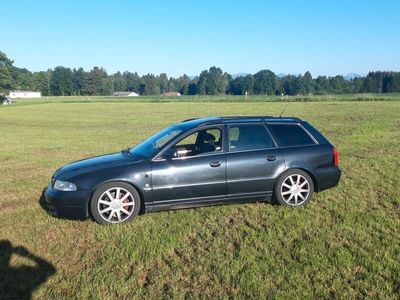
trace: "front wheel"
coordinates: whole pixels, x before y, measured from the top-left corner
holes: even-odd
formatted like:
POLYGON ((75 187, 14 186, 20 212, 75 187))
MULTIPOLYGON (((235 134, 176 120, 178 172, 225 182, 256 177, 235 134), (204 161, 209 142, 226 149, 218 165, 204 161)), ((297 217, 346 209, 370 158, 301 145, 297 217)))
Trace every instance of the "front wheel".
POLYGON ((310 202, 313 195, 314 187, 313 182, 310 176, 305 172, 299 169, 293 169, 286 172, 280 176, 275 186, 274 191, 274 196, 278 204, 289 206, 303 206, 310 202))
POLYGON ((94 193, 91 199, 90 207, 93 218, 100 224, 116 224, 130 221, 138 215, 140 208, 140 197, 137 191, 129 184, 122 182, 114 182, 105 184, 98 188, 94 193))

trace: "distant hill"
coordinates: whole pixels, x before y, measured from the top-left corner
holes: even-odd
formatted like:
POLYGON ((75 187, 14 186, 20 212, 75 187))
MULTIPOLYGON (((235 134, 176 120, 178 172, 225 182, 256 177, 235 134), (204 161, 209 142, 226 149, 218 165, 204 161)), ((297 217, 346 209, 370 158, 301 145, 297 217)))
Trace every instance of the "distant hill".
POLYGON ((250 73, 240 72, 242 73, 231 74, 232 78, 234 79, 238 77, 243 77, 248 75, 252 75, 250 73))
POLYGON ((347 80, 351 80, 355 78, 362 77, 363 77, 366 75, 364 74, 350 73, 346 75, 343 77, 347 80))

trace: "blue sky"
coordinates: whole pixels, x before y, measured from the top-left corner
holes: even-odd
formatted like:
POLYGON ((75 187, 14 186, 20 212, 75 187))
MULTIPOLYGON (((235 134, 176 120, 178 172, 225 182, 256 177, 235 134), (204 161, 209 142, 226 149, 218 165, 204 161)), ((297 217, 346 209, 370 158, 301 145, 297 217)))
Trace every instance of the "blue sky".
POLYGON ((303 73, 309 69, 314 76, 324 74, 330 75, 354 73, 366 73, 371 70, 391 70, 400 71, 400 0, 310 0, 294 1, 284 0, 274 1, 230 0, 142 1, 124 0, 104 1, 75 0, 63 1, 39 0, 33 1, 1 0, 0 50, 4 52, 20 67, 25 67, 33 71, 43 70, 60 65, 71 67, 83 67, 88 70, 94 66, 102 66, 109 72, 120 70, 136 71, 140 74, 165 72, 175 77, 182 74, 195 75, 215 64, 231 74, 242 72, 253 73, 261 69, 269 69, 277 73, 303 73))

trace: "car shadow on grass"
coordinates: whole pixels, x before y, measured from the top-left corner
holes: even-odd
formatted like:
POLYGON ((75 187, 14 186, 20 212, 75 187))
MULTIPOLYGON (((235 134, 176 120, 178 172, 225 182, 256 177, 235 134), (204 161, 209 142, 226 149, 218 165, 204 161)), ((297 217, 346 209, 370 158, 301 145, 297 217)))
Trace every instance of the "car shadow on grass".
POLYGON ((14 247, 9 240, 0 240, 0 299, 31 299, 33 291, 46 281, 49 277, 56 273, 56 268, 49 262, 35 255, 22 246, 18 246, 14 247), (29 261, 29 265, 25 264, 16 266, 10 266, 11 258, 15 255, 29 261))

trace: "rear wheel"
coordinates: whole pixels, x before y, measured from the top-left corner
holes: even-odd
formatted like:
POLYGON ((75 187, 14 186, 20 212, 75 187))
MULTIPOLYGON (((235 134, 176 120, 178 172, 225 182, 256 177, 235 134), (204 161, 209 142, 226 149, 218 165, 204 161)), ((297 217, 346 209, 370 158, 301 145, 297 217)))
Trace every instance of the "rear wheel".
POLYGON ((307 204, 311 199, 313 195, 314 187, 313 182, 310 176, 305 172, 299 169, 293 169, 286 172, 280 176, 275 186, 274 191, 274 195, 277 202, 282 205, 293 206, 303 206, 307 204))
POLYGON ((140 208, 140 197, 136 190, 129 184, 122 182, 114 182, 105 184, 98 188, 94 193, 92 197, 90 207, 93 218, 100 224, 116 224, 130 221, 138 215, 140 208))

